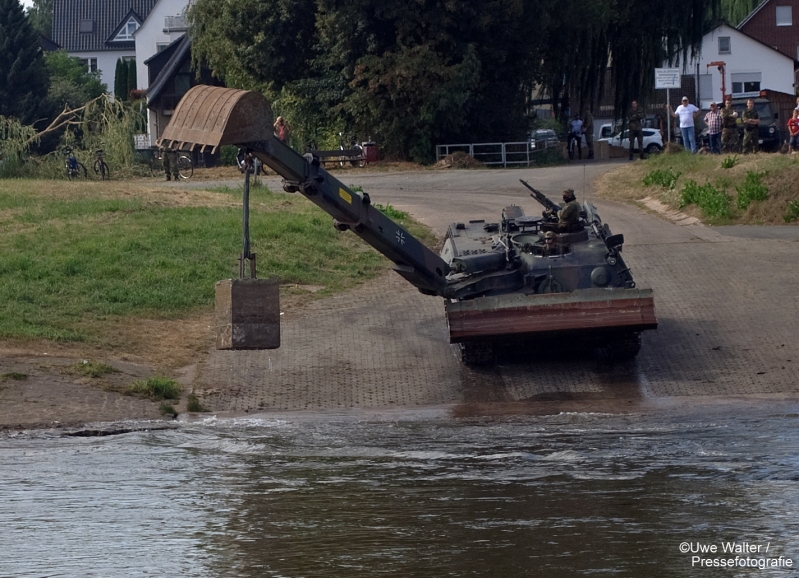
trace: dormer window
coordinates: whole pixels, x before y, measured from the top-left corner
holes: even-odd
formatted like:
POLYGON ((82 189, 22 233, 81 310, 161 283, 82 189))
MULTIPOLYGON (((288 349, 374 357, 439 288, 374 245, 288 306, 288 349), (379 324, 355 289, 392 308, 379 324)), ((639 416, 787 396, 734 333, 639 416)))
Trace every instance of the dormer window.
POLYGON ((135 18, 131 17, 121 29, 113 41, 115 42, 132 41, 134 40, 133 33, 139 28, 139 24, 135 18))

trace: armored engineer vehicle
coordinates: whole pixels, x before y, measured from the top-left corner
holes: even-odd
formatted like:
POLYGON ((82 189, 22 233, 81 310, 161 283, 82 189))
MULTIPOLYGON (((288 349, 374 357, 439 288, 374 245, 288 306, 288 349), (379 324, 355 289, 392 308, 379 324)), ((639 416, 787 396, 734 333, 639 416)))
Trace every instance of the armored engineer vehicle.
POLYGON ((579 221, 564 229, 550 217, 560 208, 524 181, 533 196, 546 207, 545 215, 527 216, 519 205, 506 206, 498 223, 478 220, 450 225, 440 256, 433 252, 373 206, 368 193, 355 193, 326 171, 312 154, 301 155, 273 136, 271 107, 260 93, 200 85, 192 88, 182 99, 158 144, 177 149, 214 149, 227 143, 244 148, 283 177, 286 192, 299 192, 331 215, 338 230, 350 230, 393 262, 395 271, 425 294, 443 297, 451 343, 460 344, 463 360, 469 364, 491 363, 506 346, 542 347, 554 342, 596 347, 615 358, 632 358, 639 352, 641 331, 657 328, 652 290, 638 288, 622 257, 623 235, 613 235, 590 202, 582 203, 579 221), (547 235, 555 240, 546 244, 547 235))

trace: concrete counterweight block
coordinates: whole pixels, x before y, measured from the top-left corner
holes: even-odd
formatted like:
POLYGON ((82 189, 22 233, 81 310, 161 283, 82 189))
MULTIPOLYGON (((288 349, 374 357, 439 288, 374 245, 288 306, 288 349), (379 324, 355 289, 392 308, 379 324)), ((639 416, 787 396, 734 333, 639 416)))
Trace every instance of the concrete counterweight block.
POLYGON ((224 350, 242 350, 275 349, 280 347, 280 325, 279 284, 277 280, 261 279, 229 279, 216 282, 215 288, 215 306, 216 348, 224 350))

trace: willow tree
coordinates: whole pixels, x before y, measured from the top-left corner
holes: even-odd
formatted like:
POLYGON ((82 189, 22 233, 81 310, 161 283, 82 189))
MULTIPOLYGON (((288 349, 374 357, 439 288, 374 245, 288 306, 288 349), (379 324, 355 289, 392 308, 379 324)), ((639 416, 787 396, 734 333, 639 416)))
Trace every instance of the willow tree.
POLYGON ((709 22, 718 15, 719 0, 600 0, 589 3, 578 0, 564 0, 560 5, 561 18, 553 22, 542 68, 541 80, 553 96, 557 107, 574 106, 581 109, 595 102, 604 87, 605 72, 610 66, 615 109, 624 111, 632 100, 644 97, 654 90, 654 70, 679 54, 685 55, 700 48, 701 40, 709 22))
POLYGON ((738 26, 754 9, 762 0, 720 0, 721 4, 720 9, 722 18, 734 26, 738 26))

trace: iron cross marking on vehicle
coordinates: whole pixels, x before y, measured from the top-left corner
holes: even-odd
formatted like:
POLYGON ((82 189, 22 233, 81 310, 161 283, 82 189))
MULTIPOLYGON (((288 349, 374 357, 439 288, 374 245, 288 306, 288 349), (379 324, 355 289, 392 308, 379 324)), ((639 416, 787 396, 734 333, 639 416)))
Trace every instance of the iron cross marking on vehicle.
POLYGON ((404 245, 405 243, 405 239, 404 232, 397 230, 396 233, 396 240, 398 244, 404 245))

